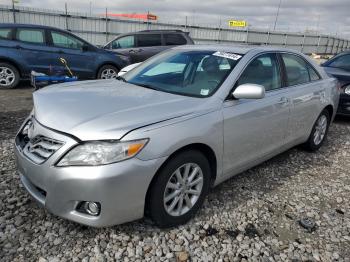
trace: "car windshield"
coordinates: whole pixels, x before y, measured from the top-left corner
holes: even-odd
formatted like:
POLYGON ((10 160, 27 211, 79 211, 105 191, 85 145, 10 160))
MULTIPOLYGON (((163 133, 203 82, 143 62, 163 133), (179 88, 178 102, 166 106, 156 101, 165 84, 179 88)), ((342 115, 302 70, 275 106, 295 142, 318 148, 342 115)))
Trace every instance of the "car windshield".
POLYGON ((170 50, 154 57, 124 75, 125 80, 130 83, 148 88, 154 89, 160 91, 183 95, 198 97, 206 97, 212 95, 221 85, 242 57, 242 55, 227 52, 209 51, 170 50))

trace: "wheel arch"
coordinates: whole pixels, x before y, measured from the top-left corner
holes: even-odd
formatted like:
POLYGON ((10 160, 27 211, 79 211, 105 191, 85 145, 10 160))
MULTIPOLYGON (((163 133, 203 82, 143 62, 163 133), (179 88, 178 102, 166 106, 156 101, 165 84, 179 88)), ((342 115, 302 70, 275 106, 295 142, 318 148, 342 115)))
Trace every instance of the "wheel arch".
POLYGON ((149 202, 150 193, 151 189, 155 182, 157 177, 164 166, 172 159, 177 155, 182 153, 183 152, 191 150, 196 150, 202 153, 207 159, 208 160, 211 172, 210 174, 211 178, 210 184, 211 188, 214 184, 217 176, 217 158, 215 153, 213 149, 209 146, 205 144, 201 143, 194 143, 182 147, 173 152, 164 162, 158 169, 156 173, 153 177, 147 189, 145 199, 144 214, 146 214, 149 202))
POLYGON ((16 68, 19 73, 19 74, 21 78, 24 77, 23 67, 18 63, 13 60, 6 57, 0 57, 0 64, 1 62, 10 64, 16 68))
POLYGON ((334 110, 333 106, 329 104, 330 105, 328 105, 322 110, 327 110, 331 119, 333 118, 334 114, 334 110))
POLYGON ((101 64, 97 67, 96 73, 95 71, 95 76, 96 80, 98 78, 98 74, 100 70, 103 66, 110 65, 117 68, 120 72, 121 68, 122 70, 121 66, 114 62, 105 62, 101 64))

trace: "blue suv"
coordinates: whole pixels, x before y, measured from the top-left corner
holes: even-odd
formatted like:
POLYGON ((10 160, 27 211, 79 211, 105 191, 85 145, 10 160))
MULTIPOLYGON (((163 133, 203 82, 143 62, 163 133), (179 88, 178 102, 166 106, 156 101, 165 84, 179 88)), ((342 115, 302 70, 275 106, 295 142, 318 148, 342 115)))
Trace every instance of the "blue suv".
POLYGON ((129 64, 129 57, 98 48, 69 32, 52 27, 35 25, 15 24, 0 24, 0 88, 12 88, 16 87, 21 79, 29 79, 32 70, 42 73, 51 74, 54 67, 57 71, 64 70, 64 66, 60 63, 60 58, 64 58, 67 62, 73 72, 80 79, 98 79, 115 78, 120 69, 129 64))

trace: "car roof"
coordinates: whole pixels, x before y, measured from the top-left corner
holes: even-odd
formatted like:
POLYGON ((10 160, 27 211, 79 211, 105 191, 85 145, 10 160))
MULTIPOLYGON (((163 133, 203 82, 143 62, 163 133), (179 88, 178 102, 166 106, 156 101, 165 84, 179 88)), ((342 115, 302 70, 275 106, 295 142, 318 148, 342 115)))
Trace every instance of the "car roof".
POLYGON ((0 28, 6 27, 7 28, 15 28, 19 27, 24 28, 29 28, 46 29, 51 29, 64 31, 64 29, 62 29, 54 27, 42 25, 28 24, 23 24, 15 23, 17 24, 11 23, 0 23, 0 28))
POLYGON ((290 49, 276 47, 264 46, 242 45, 236 44, 229 45, 225 44, 209 45, 197 44, 199 45, 186 45, 174 47, 173 49, 177 49, 196 50, 206 50, 215 51, 228 52, 240 54, 245 54, 253 50, 257 52, 289 52, 297 54, 300 54, 300 52, 290 49))

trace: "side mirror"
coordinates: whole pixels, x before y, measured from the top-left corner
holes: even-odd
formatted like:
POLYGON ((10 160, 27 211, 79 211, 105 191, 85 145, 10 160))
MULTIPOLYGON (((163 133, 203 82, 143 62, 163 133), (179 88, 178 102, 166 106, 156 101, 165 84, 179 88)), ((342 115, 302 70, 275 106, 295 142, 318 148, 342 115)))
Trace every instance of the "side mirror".
POLYGON ((232 96, 237 99, 260 99, 265 97, 265 90, 264 86, 255 84, 242 84, 244 85, 240 85, 232 92, 232 96))

